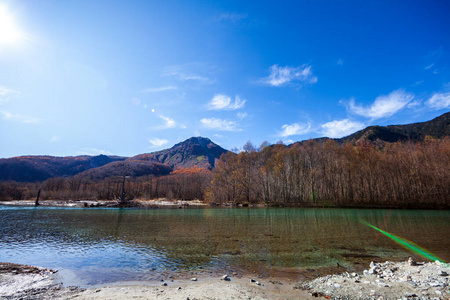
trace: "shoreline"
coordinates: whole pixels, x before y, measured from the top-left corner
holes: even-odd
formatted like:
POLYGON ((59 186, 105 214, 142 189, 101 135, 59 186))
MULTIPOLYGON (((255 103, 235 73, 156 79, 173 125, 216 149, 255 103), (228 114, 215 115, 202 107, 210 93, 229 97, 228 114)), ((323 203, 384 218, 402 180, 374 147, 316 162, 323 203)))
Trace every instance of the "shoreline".
POLYGON ((303 208, 352 209, 377 209, 422 210, 449 210, 450 206, 429 207, 427 206, 388 206, 378 205, 356 206, 349 205, 337 206, 327 205, 326 203, 315 205, 283 205, 259 203, 250 204, 212 203, 208 203, 198 199, 192 200, 169 200, 165 198, 157 199, 137 199, 128 201, 125 205, 121 204, 116 200, 40 200, 39 205, 35 206, 35 200, 16 200, 0 201, 0 205, 9 206, 16 206, 39 207, 37 206, 50 207, 89 208, 127 208, 146 209, 169 208, 253 208, 303 208))
POLYGON ((0 201, 0 205, 9 206, 46 207, 58 207, 81 208, 118 208, 122 207, 127 208, 158 208, 162 207, 167 208, 184 208, 192 206, 193 207, 209 207, 210 205, 199 200, 177 200, 157 199, 152 200, 138 200, 130 201, 125 205, 120 205, 118 201, 114 200, 40 200, 39 205, 35 206, 35 200, 22 200, 0 201))
POLYGON ((450 295, 450 265, 441 262, 417 263, 411 260, 406 262, 397 262, 371 263, 368 269, 357 273, 351 273, 345 272, 338 275, 329 275, 301 282, 284 278, 263 278, 253 277, 247 274, 241 276, 229 275, 206 277, 195 277, 188 279, 178 279, 162 281, 117 282, 99 286, 92 286, 85 289, 72 286, 64 287, 56 271, 44 268, 8 263, 0 263, 0 297, 6 299, 122 299, 126 298, 149 299, 311 299, 319 297, 323 299, 448 299, 450 295))
POLYGON ((9 263, 0 263, 0 298, 5 299, 123 299, 135 298, 140 299, 263 299, 313 299, 310 293, 297 287, 298 282, 287 279, 262 279, 248 275, 238 276, 240 275, 204 276, 192 277, 188 279, 172 279, 156 281, 130 281, 116 282, 84 288, 76 286, 64 286, 62 279, 56 271, 45 268, 9 263))

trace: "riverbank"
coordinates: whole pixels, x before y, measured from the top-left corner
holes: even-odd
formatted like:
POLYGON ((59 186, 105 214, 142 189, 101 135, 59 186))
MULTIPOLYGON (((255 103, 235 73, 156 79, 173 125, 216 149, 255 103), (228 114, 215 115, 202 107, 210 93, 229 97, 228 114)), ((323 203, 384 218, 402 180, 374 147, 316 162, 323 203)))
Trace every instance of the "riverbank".
POLYGON ((313 299, 317 297, 324 299, 447 299, 450 295, 449 266, 438 262, 432 263, 384 262, 386 263, 371 263, 368 270, 358 273, 343 273, 339 275, 331 275, 300 283, 284 279, 276 280, 260 279, 247 276, 205 277, 155 282, 123 282, 104 287, 100 286, 84 289, 77 287, 64 287, 56 272, 48 269, 7 263, 0 263, 0 297, 7 299, 126 299, 134 298, 141 299, 313 299))
MULTIPOLYGON (((144 208, 160 208, 158 207, 170 208, 199 207, 209 206, 210 205, 199 200, 168 200, 164 198, 159 199, 145 200, 135 200, 127 202, 125 205, 120 205, 118 201, 112 200, 39 200, 39 206, 50 207, 72 207, 85 208, 108 207, 112 208, 119 207, 144 208)), ((0 205, 11 206, 35 206, 35 200, 14 200, 10 201, 0 201, 0 205)))
MULTIPOLYGON (((266 207, 283 208, 339 208, 362 209, 400 209, 423 210, 450 210, 450 204, 432 205, 412 205, 408 204, 400 205, 377 205, 373 204, 355 205, 344 204, 337 206, 327 202, 311 203, 292 203, 288 204, 278 203, 241 203, 237 204, 229 203, 210 203, 198 199, 192 200, 170 200, 166 198, 159 198, 157 199, 137 199, 128 201, 124 204, 120 204, 118 200, 39 200, 39 206, 54 207, 67 207, 90 208, 103 207, 116 208, 120 207, 135 208, 180 208, 195 207, 199 208, 204 207, 245 207, 262 208, 266 207)), ((6 201, 0 201, 0 205, 11 206, 35 206, 35 200, 10 200, 6 201)))

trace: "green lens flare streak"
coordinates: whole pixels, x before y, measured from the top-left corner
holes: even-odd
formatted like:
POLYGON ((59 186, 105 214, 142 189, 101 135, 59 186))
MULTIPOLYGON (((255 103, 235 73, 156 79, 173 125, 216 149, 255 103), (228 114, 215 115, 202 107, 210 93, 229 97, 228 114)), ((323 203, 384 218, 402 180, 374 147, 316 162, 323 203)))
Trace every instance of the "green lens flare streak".
POLYGON ((442 263, 446 263, 443 260, 437 257, 421 247, 412 242, 400 237, 393 234, 387 232, 365 221, 360 220, 362 223, 380 232, 393 240, 402 246, 411 251, 431 261, 436 261, 436 260, 442 263))

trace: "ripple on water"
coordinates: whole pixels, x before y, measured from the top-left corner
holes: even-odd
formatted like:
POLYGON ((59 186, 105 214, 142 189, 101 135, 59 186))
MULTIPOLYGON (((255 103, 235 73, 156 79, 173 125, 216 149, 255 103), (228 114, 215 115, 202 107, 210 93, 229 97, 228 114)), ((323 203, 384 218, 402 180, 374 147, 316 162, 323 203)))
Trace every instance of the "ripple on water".
MULTIPOLYGON (((109 282, 129 280, 153 280, 166 279, 170 276, 183 277, 193 274, 244 273, 256 271, 264 274, 281 270, 289 273, 293 270, 341 265, 351 267, 356 262, 364 263, 377 257, 381 260, 396 257, 404 259, 409 253, 388 239, 377 235, 373 230, 359 223, 358 218, 365 218, 377 226, 382 226, 389 211, 381 210, 373 212, 365 210, 304 210, 290 209, 246 210, 105 210, 4 208, 0 206, 0 258, 7 261, 58 269, 73 282, 81 282, 77 285, 105 284, 109 282)), ((427 211, 422 213, 403 211, 392 212, 386 230, 412 240, 427 249, 439 252, 448 260, 450 242, 440 237, 450 235, 450 213, 427 211)))

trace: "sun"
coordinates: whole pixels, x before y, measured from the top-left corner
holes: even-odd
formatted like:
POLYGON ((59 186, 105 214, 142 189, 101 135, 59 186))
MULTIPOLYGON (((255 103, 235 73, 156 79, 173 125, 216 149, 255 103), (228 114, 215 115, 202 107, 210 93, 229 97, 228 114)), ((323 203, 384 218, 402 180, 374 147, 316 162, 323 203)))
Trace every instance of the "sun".
POLYGON ((6 7, 0 5, 0 45, 16 44, 22 40, 24 36, 21 30, 16 26, 15 21, 12 15, 8 11, 6 7))

